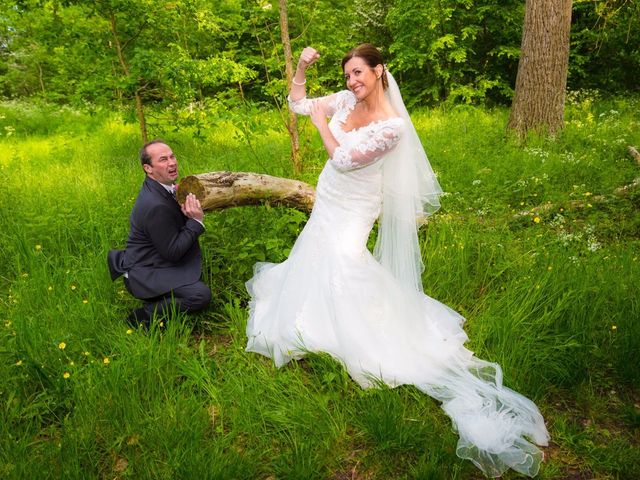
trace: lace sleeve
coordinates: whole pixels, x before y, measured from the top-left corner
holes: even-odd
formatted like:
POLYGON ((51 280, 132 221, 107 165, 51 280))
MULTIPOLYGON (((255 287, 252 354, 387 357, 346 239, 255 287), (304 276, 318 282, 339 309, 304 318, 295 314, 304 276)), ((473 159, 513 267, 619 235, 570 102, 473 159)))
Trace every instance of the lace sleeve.
POLYGON ((330 160, 337 169, 344 171, 363 167, 373 163, 379 159, 389 151, 394 148, 400 139, 403 122, 401 118, 394 118, 378 124, 373 124, 366 127, 366 131, 362 133, 362 140, 350 148, 345 148, 340 146, 335 149, 333 156, 330 160))
MULTIPOLYGON (((326 103, 328 107, 328 115, 333 116, 336 111, 342 109, 352 100, 350 92, 346 91, 342 91, 327 96, 310 99, 306 97, 296 101, 292 100, 289 96, 287 98, 290 109, 294 112, 301 115, 310 115, 310 106, 312 101, 320 101, 326 103)), ((355 103, 355 99, 353 99, 353 103, 355 103)))

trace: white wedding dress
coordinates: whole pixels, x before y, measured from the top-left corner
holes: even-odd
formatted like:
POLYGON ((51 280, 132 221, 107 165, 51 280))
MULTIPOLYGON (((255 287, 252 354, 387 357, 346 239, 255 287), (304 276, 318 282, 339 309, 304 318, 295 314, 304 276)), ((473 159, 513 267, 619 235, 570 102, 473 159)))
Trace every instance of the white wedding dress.
MULTIPOLYGON (((405 287, 365 248, 369 234, 381 211, 384 161, 402 134, 404 120, 398 116, 347 132, 343 130, 344 122, 356 103, 352 92, 344 91, 325 98, 331 106, 332 117, 329 126, 340 146, 325 166, 318 180, 316 200, 310 217, 286 261, 280 264, 262 263, 256 265, 255 275, 246 285, 251 296, 247 351, 256 352, 272 358, 278 367, 309 352, 326 352, 344 364, 351 377, 365 389, 381 381, 390 386, 410 384, 440 401, 460 437, 456 453, 461 457, 470 459, 489 476, 500 476, 508 467, 531 476, 537 475, 543 453, 533 444, 546 445, 549 437, 541 414, 530 400, 502 385, 500 366, 476 358, 463 345, 467 338, 462 326, 464 319, 450 308, 420 292, 405 287)), ((293 110, 303 115, 309 112, 309 99, 290 103, 293 110)))

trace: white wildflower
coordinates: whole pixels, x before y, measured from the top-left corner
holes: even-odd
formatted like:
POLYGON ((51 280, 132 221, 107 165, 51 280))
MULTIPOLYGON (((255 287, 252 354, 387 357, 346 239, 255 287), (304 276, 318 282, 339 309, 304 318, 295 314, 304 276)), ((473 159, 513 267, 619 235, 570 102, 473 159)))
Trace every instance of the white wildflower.
POLYGON ((599 249, 601 248, 601 244, 598 242, 595 236, 592 235, 588 237, 587 243, 587 248, 590 252, 594 252, 599 249))

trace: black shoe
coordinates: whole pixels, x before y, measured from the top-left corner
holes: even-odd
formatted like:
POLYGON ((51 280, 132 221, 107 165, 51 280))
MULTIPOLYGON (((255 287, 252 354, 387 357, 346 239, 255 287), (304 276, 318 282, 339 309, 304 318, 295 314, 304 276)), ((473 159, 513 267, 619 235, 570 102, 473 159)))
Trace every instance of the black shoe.
POLYGON ((141 307, 133 310, 127 317, 125 321, 128 325, 135 329, 142 328, 140 329, 148 330, 150 323, 150 319, 148 314, 145 309, 141 307))

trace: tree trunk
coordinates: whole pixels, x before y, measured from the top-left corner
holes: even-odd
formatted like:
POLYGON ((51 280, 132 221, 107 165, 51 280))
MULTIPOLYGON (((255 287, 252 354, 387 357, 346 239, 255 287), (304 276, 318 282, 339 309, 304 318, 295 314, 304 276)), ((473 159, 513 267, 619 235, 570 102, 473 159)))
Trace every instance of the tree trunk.
POLYGON ((37 67, 38 65, 38 76, 42 94, 44 95, 45 93, 45 89, 43 77, 43 72, 41 64, 38 61, 37 67))
MULTIPOLYGON (((111 12, 110 17, 110 25, 116 48, 117 56, 125 76, 130 77, 130 71, 125 57, 117 30, 115 13, 111 12)), ((142 99, 139 88, 138 90, 137 88, 134 94, 136 109, 136 113, 139 123, 143 143, 148 142, 147 128, 142 99)))
POLYGON ((183 203, 188 193, 194 193, 201 203, 203 210, 208 211, 232 207, 267 204, 291 207, 306 212, 310 212, 313 206, 315 198, 315 189, 310 185, 303 182, 261 174, 246 172, 234 172, 225 171, 205 173, 186 177, 180 181, 177 197, 179 202, 183 203))
POLYGON ((140 94, 138 90, 135 93, 136 114, 138 118, 141 133, 142 141, 146 144, 148 140, 147 126, 143 106, 142 99, 140 94))
POLYGON ((526 0, 523 34, 513 103, 507 127, 515 131, 519 138, 523 138, 530 130, 553 135, 563 128, 565 95, 568 66, 572 0, 526 0))
MULTIPOLYGON (((279 12, 281 36, 281 40, 283 45, 285 62, 285 69, 287 86, 291 85, 294 73, 293 68, 293 59, 288 27, 288 18, 286 0, 279 0, 279 12)), ((295 174, 299 175, 302 171, 297 118, 296 114, 289 110, 288 113, 288 120, 286 125, 290 138, 292 151, 291 156, 295 174)))

